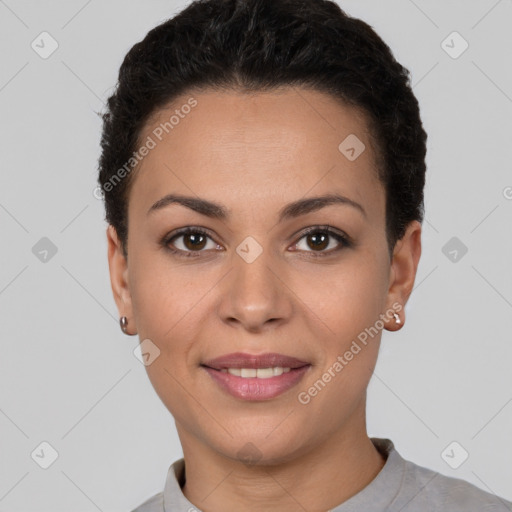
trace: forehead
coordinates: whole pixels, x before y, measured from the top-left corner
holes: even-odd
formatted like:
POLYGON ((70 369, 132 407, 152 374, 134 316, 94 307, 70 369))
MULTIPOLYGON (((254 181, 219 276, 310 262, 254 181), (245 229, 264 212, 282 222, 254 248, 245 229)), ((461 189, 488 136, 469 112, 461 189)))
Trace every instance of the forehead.
POLYGON ((130 199, 136 207, 148 207, 164 194, 176 191, 211 199, 226 198, 221 202, 248 206, 258 204, 271 208, 274 202, 277 208, 289 199, 335 191, 359 202, 374 203, 378 210, 383 204, 383 188, 377 177, 375 154, 366 118, 360 110, 344 104, 327 94, 307 89, 284 88, 267 92, 250 93, 233 91, 192 91, 173 101, 171 105, 155 112, 142 131, 139 140, 143 143, 152 139, 151 148, 137 168, 130 199))

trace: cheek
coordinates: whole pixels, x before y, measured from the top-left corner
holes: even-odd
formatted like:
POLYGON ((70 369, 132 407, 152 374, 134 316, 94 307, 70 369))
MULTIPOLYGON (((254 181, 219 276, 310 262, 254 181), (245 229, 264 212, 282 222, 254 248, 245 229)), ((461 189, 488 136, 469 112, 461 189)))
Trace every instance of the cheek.
POLYGON ((300 296, 304 297, 304 301, 330 329, 330 333, 337 342, 350 339, 358 335, 361 330, 374 324, 379 317, 386 300, 387 270, 374 256, 368 254, 368 257, 355 256, 342 265, 323 270, 313 278, 301 279, 297 285, 301 287, 300 296))
POLYGON ((317 281, 314 294, 310 292, 310 305, 322 322, 329 327, 328 335, 322 338, 322 354, 315 377, 322 396, 316 403, 333 400, 333 405, 343 403, 349 408, 356 403, 366 387, 372 375, 377 359, 381 334, 384 324, 380 318, 386 298, 387 276, 386 265, 371 253, 365 257, 361 256, 351 259, 350 264, 332 271, 329 276, 317 281))
POLYGON ((138 332, 141 337, 154 339, 161 345, 165 340, 173 338, 188 321, 189 314, 193 311, 203 291, 199 280, 190 278, 190 274, 181 270, 178 266, 163 255, 142 251, 133 257, 130 273, 130 288, 133 306, 138 332))
POLYGON ((187 401, 187 394, 183 392, 193 369, 189 366, 193 359, 190 355, 194 348, 194 342, 197 338, 197 329, 201 324, 198 316, 202 314, 200 298, 206 292, 197 280, 192 280, 175 266, 171 269, 170 264, 153 255, 151 264, 145 264, 142 258, 134 272, 132 296, 133 308, 140 340, 149 339, 159 349, 159 355, 145 368, 149 379, 156 393, 173 416, 180 421, 187 416, 189 408, 195 406, 187 401), (183 397, 178 401, 176 397, 183 397))

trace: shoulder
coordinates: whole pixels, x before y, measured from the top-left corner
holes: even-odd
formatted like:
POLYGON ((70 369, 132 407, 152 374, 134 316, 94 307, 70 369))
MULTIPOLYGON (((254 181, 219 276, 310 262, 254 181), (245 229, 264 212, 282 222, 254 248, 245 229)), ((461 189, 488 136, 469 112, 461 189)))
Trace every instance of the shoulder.
POLYGON ((141 504, 135 509, 130 512, 164 512, 164 507, 163 494, 164 493, 160 492, 147 500, 141 504))
MULTIPOLYGON (((374 504, 377 500, 387 512, 415 512, 428 510, 430 512, 512 512, 512 503, 490 492, 485 491, 474 485, 462 479, 444 475, 431 469, 421 466, 402 457, 390 439, 384 438, 372 438, 372 442, 384 457, 386 462, 382 470, 360 495, 354 497, 353 504, 358 505, 374 504)), ((356 508, 346 508, 351 511, 356 508)))
MULTIPOLYGON (((427 468, 418 465, 410 461, 404 460, 404 472, 402 486, 404 501, 400 506, 405 506, 404 511, 422 510, 460 512, 484 511, 489 512, 512 512, 512 502, 508 501, 482 489, 462 479, 447 476, 427 468)), ((399 501, 402 492, 396 497, 399 501)))
POLYGON ((167 475, 163 491, 155 495, 148 499, 130 512, 164 512, 177 510, 188 509, 190 504, 182 494, 181 487, 184 482, 184 459, 182 458, 172 463, 168 469, 167 475))

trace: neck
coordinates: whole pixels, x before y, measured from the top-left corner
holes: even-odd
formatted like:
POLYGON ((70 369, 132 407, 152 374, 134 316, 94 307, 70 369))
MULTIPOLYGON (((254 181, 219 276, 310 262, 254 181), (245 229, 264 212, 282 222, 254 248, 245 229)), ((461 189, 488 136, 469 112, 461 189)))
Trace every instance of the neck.
POLYGON ((385 460, 372 443, 366 432, 364 404, 362 409, 350 421, 350 425, 346 425, 321 442, 303 449, 299 455, 277 462, 276 460, 247 465, 240 461, 229 458, 214 450, 178 424, 176 424, 182 445, 186 464, 186 482, 182 490, 187 499, 204 512, 219 512, 227 510, 235 510, 257 512, 294 512, 301 510, 312 512, 324 512, 341 504, 359 492, 375 478, 385 464, 385 460))

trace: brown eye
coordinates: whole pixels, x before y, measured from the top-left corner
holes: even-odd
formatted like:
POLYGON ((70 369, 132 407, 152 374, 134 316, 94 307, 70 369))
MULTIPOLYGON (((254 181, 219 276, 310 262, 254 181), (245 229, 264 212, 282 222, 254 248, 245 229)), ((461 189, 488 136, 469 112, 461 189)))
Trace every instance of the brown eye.
POLYGON ((320 254, 311 254, 315 256, 328 255, 350 245, 348 238, 328 228, 314 227, 307 230, 302 236, 300 240, 304 239, 305 243, 301 247, 299 242, 294 247, 305 252, 316 253, 320 254), (331 250, 326 250, 329 246, 331 250))
POLYGON ((329 235, 324 233, 320 233, 316 233, 307 235, 306 238, 308 241, 308 246, 315 249, 321 250, 325 249, 328 245, 329 239, 329 235))
POLYGON ((199 256, 204 249, 215 249, 217 245, 206 232, 198 228, 186 228, 165 239, 163 243, 169 250, 183 256, 199 256), (211 243, 210 247, 207 246, 209 240, 211 243))
POLYGON ((190 234, 180 235, 183 237, 185 248, 192 250, 200 250, 204 248, 207 237, 202 234, 192 233, 190 234))

